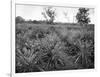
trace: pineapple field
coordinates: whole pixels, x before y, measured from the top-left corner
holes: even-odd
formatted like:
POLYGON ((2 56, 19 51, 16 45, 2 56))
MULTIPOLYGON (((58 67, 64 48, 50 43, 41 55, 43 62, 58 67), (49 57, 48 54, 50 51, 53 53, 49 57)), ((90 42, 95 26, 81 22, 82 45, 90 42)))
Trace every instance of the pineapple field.
POLYGON ((75 24, 48 24, 42 23, 44 24, 25 23, 16 23, 16 27, 15 31, 16 33, 15 35, 16 39, 15 44, 16 42, 15 51, 15 63, 16 61, 15 69, 16 67, 15 71, 16 73, 33 72, 51 71, 64 70, 84 69, 90 69, 94 68, 94 25, 91 25, 93 24, 83 26, 75 24))

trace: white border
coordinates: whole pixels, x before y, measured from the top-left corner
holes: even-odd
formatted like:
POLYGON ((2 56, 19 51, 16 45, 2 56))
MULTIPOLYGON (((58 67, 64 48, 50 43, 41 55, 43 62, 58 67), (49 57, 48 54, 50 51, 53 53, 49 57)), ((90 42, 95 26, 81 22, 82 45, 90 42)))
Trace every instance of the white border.
POLYGON ((12 36, 11 41, 11 49, 12 47, 11 52, 11 63, 12 61, 11 66, 11 75, 12 77, 15 76, 15 0, 12 0, 11 5, 11 9, 12 7, 11 12, 12 13, 11 20, 12 24, 11 25, 11 30, 12 28, 11 33, 11 38, 12 36))
MULTIPOLYGON (((17 73, 16 75, 15 70, 15 4, 28 4, 39 5, 43 5, 47 6, 47 5, 51 6, 66 7, 81 7, 94 8, 94 9, 97 7, 93 6, 81 5, 77 4, 79 5, 73 4, 68 4, 62 3, 64 4, 60 3, 56 3, 48 2, 50 3, 46 2, 41 2, 43 3, 39 2, 35 2, 31 0, 27 1, 29 0, 25 1, 21 0, 18 1, 12 0, 12 5, 11 3, 12 7, 12 18, 11 16, 12 22, 12 26, 11 26, 12 28, 11 32, 12 30, 11 34, 12 32, 11 36, 12 34, 12 42, 11 40, 12 46, 11 44, 12 48, 12 53, 11 51, 12 58, 11 56, 12 63, 11 68, 12 66, 11 71, 11 76, 14 77, 32 77, 36 76, 41 77, 41 76, 48 77, 49 74, 49 77, 52 76, 56 76, 58 74, 59 77, 63 76, 62 75, 66 76, 66 73, 68 77, 72 75, 72 74, 86 72, 84 73, 88 72, 89 73, 97 71, 98 70, 91 69, 85 70, 87 69, 81 70, 71 70, 61 71, 53 72, 55 71, 49 72, 42 72, 34 73, 36 72, 24 73, 17 73)), ((96 66, 95 68, 97 68, 96 66)), ((81 77, 80 75, 79 77, 81 77)))
POLYGON ((74 8, 78 7, 82 7, 91 8, 95 8, 95 6, 93 5, 88 5, 80 4, 82 5, 78 4, 71 4, 63 3, 51 2, 35 2, 31 0, 25 0, 27 1, 21 0, 16 0, 16 4, 27 4, 34 5, 38 5, 49 6, 47 5, 51 6, 64 7, 74 7, 74 8))

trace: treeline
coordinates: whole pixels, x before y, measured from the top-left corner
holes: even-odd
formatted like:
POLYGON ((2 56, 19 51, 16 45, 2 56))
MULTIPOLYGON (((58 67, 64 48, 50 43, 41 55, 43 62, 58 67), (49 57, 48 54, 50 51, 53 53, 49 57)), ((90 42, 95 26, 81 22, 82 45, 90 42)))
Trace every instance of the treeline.
MULTIPOLYGON (((17 23, 21 23, 25 22, 38 24, 43 23, 52 24, 56 24, 59 22, 55 22, 55 20, 57 16, 57 14, 56 9, 55 9, 52 7, 46 7, 48 8, 44 8, 44 10, 41 14, 41 16, 42 14, 45 20, 27 20, 27 21, 23 18, 21 16, 17 16, 15 19, 16 25, 17 23)), ((89 13, 89 9, 87 8, 79 8, 77 13, 75 17, 76 17, 77 23, 81 25, 86 25, 90 23, 89 13)), ((66 14, 64 12, 64 14, 66 18, 66 14)))
POLYGON ((38 20, 26 20, 20 16, 17 16, 15 19, 16 24, 19 23, 33 23, 37 24, 42 23, 46 23, 46 21, 38 20))

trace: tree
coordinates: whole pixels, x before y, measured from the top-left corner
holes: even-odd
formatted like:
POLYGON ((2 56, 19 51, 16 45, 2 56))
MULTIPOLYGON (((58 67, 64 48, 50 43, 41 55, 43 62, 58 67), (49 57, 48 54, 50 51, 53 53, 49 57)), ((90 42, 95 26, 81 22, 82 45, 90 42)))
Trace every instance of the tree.
POLYGON ((76 16, 77 22, 82 25, 85 25, 89 23, 90 22, 90 18, 88 17, 89 15, 88 11, 90 10, 86 8, 79 8, 79 11, 76 16))
POLYGON ((47 23, 49 24, 53 24, 55 19, 56 13, 54 12, 56 11, 51 8, 53 7, 48 7, 43 9, 46 11, 42 12, 42 14, 46 20, 47 23))
POLYGON ((25 19, 20 16, 17 16, 15 19, 16 24, 17 23, 21 23, 25 21, 25 19))

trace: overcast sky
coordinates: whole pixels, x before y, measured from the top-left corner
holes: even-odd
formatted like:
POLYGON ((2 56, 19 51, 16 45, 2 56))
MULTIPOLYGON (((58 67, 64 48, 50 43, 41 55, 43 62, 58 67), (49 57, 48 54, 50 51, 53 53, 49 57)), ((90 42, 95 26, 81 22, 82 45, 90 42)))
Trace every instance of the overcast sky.
MULTIPOLYGON (((44 20, 44 18, 42 14, 41 13, 45 10, 42 10, 46 7, 49 7, 47 6, 43 6, 29 5, 16 5, 16 16, 20 16, 24 18, 26 20, 30 20, 28 19, 35 20, 44 20)), ((68 23, 66 22, 73 23, 74 22, 75 23, 76 22, 76 18, 75 17, 77 13, 79 8, 75 8, 65 7, 53 7, 53 9, 56 9, 56 17, 55 22, 64 22, 68 23)), ((89 13, 90 15, 89 16, 92 24, 93 22, 94 24, 94 9, 89 9, 89 13)))

